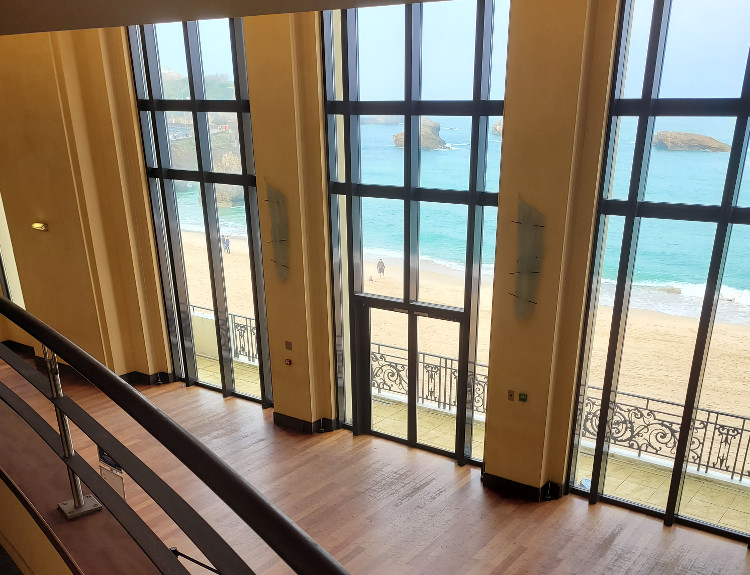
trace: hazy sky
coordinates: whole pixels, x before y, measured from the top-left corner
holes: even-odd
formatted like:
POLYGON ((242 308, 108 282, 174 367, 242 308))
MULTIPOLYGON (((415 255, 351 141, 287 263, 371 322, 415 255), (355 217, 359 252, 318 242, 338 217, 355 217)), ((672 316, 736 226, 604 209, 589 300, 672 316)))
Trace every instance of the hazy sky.
MULTIPOLYGON (((739 95, 750 42, 750 0, 673 0, 660 96, 669 97, 735 97, 739 95)), ((470 99, 472 95, 476 0, 453 0, 425 4, 423 8, 423 60, 422 79, 423 99, 470 99)), ((404 99, 404 5, 359 9, 360 98, 370 100, 404 99)), ((635 0, 635 6, 624 96, 631 97, 640 95, 653 0, 635 0)), ((202 55, 207 74, 215 73, 232 75, 229 28, 226 19, 200 22, 202 55)), ((505 56, 507 52, 509 0, 496 0, 494 19, 491 99, 504 98, 505 56)), ((181 23, 157 25, 161 66, 186 75, 181 23)))

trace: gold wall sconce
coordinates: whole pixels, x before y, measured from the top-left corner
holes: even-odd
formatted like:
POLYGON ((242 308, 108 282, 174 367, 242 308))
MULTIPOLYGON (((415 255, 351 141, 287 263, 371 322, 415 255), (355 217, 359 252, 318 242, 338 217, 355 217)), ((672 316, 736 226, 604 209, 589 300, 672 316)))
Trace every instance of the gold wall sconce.
POLYGON ((47 223, 37 222, 31 224, 32 229, 39 231, 48 231, 49 227, 47 223))

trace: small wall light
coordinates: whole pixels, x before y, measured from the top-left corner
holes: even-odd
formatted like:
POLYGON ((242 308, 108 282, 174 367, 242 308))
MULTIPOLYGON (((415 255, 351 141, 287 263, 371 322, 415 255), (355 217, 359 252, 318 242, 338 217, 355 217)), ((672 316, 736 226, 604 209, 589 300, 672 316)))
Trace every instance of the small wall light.
POLYGON ((37 222, 31 224, 32 229, 39 231, 48 231, 49 228, 47 223, 37 222))

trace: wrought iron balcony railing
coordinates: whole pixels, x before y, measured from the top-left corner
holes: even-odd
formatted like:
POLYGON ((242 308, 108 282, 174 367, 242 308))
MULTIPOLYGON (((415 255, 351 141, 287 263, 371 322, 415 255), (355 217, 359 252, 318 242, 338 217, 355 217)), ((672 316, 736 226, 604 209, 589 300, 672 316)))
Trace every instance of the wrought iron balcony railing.
MULTIPOLYGON (((250 317, 234 314, 228 314, 231 337, 233 355, 235 359, 239 359, 250 363, 257 364, 259 356, 257 346, 256 332, 257 326, 255 319, 250 317)), ((206 317, 214 317, 214 312, 212 309, 194 305, 190 305, 190 312, 191 316, 202 314, 206 317)))

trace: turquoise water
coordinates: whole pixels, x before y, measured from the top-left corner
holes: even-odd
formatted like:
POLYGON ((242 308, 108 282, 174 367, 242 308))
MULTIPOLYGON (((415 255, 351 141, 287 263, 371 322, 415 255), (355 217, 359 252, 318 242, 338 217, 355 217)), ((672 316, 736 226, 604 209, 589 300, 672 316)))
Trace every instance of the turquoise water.
MULTIPOLYGON (((634 276, 632 306, 694 317, 699 316, 716 226, 712 223, 659 220, 642 220, 634 276)), ((653 150, 651 154, 645 199, 658 202, 716 204, 720 203, 729 156, 728 152, 680 152, 653 150)), ((420 186, 429 188, 467 190, 469 181, 470 118, 433 117, 441 126, 440 135, 450 147, 445 150, 421 150, 420 186)), ((420 257, 456 269, 464 269, 467 208, 463 206, 422 202, 420 209, 423 225, 420 231, 420 257)), ((393 145, 393 135, 404 129, 402 124, 379 125, 362 124, 361 183, 403 186, 403 150, 393 145)), ((750 323, 750 230, 745 226, 735 226, 724 276, 718 320, 750 323)), ((371 257, 403 257, 403 201, 366 198, 363 202, 363 230, 365 255, 371 257)), ((657 118, 655 131, 668 130, 705 134, 730 145, 734 128, 733 118, 657 118)), ((621 122, 611 197, 622 200, 627 197, 637 123, 628 118, 621 122)), ((611 304, 618 265, 623 218, 611 217, 608 244, 603 266, 602 304, 611 304)), ((197 185, 186 184, 178 194, 182 227, 198 231, 200 206, 197 185)), ((482 265, 484 274, 493 273, 497 210, 486 210, 482 265)), ((488 147, 486 189, 497 192, 499 183, 501 137, 490 134, 488 147)), ((246 236, 243 208, 219 208, 223 234, 246 236)), ((740 205, 750 205, 750 169, 748 165, 740 197, 740 205)))

